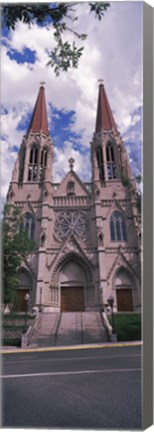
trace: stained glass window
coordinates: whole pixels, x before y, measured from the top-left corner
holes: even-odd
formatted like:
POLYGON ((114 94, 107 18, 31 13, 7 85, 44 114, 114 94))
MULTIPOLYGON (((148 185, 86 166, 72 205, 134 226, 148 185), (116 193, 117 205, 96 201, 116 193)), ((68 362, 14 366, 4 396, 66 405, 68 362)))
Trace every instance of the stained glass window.
POLYGON ((24 216, 23 223, 22 221, 21 229, 23 229, 28 232, 27 233, 29 239, 34 240, 35 227, 35 223, 33 215, 31 213, 27 212, 24 216))
POLYGON ((89 233, 90 229, 89 219, 84 211, 79 211, 75 210, 73 211, 64 211, 59 214, 56 219, 54 227, 54 233, 56 237, 59 241, 62 241, 72 234, 78 239, 78 238, 84 241, 87 237, 89 233))
POLYGON ((110 235, 111 241, 127 241, 126 223, 124 217, 120 212, 116 210, 116 211, 113 212, 110 219, 110 235))

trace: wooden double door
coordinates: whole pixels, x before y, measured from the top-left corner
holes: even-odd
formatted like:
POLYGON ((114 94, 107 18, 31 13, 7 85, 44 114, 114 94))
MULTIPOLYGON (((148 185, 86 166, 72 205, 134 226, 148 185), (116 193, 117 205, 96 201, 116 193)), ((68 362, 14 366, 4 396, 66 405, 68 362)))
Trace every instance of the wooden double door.
POLYGON ((125 289, 118 289, 116 290, 117 296, 117 310, 122 312, 123 311, 133 311, 133 306, 132 291, 133 290, 129 289, 123 288, 125 289))
POLYGON ((16 309, 20 312, 25 312, 27 309, 27 307, 25 299, 25 295, 30 292, 29 291, 28 289, 20 289, 19 291, 18 289, 18 293, 17 304, 16 309))
POLYGON ((70 286, 68 287, 61 287, 61 311, 63 312, 84 311, 84 287, 82 286, 70 286))

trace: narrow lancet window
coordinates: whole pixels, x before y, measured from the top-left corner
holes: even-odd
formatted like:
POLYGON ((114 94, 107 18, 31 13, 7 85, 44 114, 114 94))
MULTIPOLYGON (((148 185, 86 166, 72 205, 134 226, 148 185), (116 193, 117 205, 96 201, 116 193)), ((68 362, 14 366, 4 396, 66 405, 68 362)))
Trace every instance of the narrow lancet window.
POLYGON ((108 179, 113 179, 117 178, 116 170, 116 166, 115 159, 114 150, 112 144, 108 144, 106 150, 107 169, 108 179))
POLYGON ((29 164, 28 175, 28 181, 37 181, 38 173, 38 148, 35 146, 34 145, 31 149, 30 154, 29 164))
POLYGON ((45 179, 45 175, 47 163, 47 149, 45 148, 41 150, 40 168, 39 169, 39 180, 42 181, 45 179))
POLYGON ((19 169, 19 183, 21 184, 23 181, 24 170, 25 158, 25 149, 24 149, 21 154, 20 156, 19 169))
POLYGON ((67 185, 67 193, 69 196, 73 196, 75 193, 75 183, 73 181, 69 181, 67 185))
POLYGON ((31 213, 27 212, 24 216, 23 221, 21 225, 21 229, 27 232, 28 238, 32 240, 34 240, 35 228, 35 223, 33 215, 31 213))
POLYGON ((105 178, 104 173, 104 166, 103 159, 102 148, 100 147, 98 147, 96 152, 97 160, 98 167, 99 173, 99 179, 102 181, 104 181, 105 178))
POLYGON ((111 241, 127 241, 126 223, 125 220, 124 216, 117 210, 113 212, 110 219, 110 235, 111 241))

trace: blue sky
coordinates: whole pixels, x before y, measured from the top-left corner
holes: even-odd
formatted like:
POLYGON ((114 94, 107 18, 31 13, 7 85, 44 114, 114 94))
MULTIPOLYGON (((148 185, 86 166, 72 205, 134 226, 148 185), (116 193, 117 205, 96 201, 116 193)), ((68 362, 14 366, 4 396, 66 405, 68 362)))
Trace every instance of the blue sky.
POLYGON ((75 25, 76 30, 89 34, 84 44, 85 49, 78 68, 56 77, 50 67, 46 66, 48 59, 48 50, 54 48, 53 31, 51 24, 41 27, 34 25, 28 28, 26 24, 19 23, 15 31, 8 32, 5 30, 2 36, 1 63, 1 86, 2 118, 1 122, 2 138, 1 152, 2 180, 1 195, 4 203, 13 168, 22 139, 27 129, 39 89, 40 80, 46 82, 46 96, 50 131, 55 150, 54 177, 55 182, 60 181, 69 168, 68 160, 71 155, 75 160, 74 169, 83 181, 89 181, 91 177, 90 154, 90 145, 95 127, 98 91, 98 79, 103 78, 106 90, 115 119, 124 141, 134 170, 141 166, 142 126, 142 73, 142 16, 143 2, 126 2, 111 2, 110 7, 100 23, 91 15, 86 2, 79 5, 77 11, 79 18, 75 25))

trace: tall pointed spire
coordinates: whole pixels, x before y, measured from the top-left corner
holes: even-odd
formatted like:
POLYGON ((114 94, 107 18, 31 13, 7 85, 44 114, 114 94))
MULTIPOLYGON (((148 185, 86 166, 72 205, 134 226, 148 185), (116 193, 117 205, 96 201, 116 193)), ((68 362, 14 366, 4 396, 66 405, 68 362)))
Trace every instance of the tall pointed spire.
POLYGON ((104 84, 103 80, 99 80, 100 83, 99 88, 98 102, 97 109, 96 125, 95 132, 97 133, 101 131, 101 129, 107 130, 111 130, 114 129, 117 133, 117 128, 111 109, 107 96, 105 91, 104 84))
POLYGON ((48 127, 47 113, 45 97, 45 87, 44 89, 45 83, 43 82, 40 83, 40 88, 38 96, 34 109, 30 124, 28 129, 28 133, 31 132, 41 132, 47 135, 49 134, 48 127))

